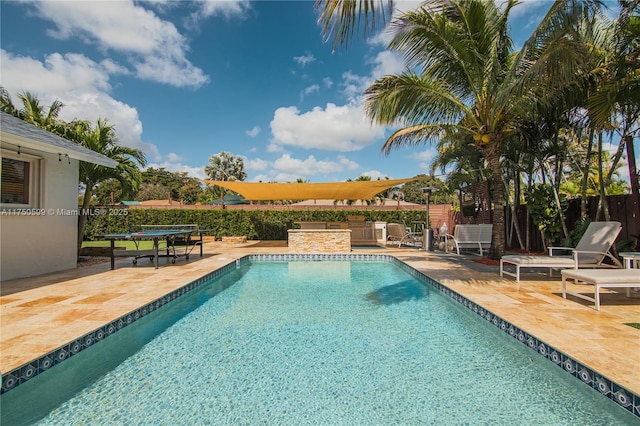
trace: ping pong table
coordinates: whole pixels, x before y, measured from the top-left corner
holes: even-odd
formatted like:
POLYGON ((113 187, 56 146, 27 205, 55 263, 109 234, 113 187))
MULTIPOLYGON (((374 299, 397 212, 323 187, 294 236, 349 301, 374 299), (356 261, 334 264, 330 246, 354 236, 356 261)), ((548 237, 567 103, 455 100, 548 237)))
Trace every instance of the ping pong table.
POLYGON ((118 233, 101 235, 99 238, 110 241, 110 252, 111 270, 115 269, 115 255, 122 256, 134 257, 133 263, 137 265, 137 260, 141 258, 149 258, 154 261, 155 268, 158 269, 158 261, 159 257, 171 257, 174 264, 177 258, 183 256, 188 260, 189 256, 195 245, 200 245, 200 256, 202 256, 202 237, 207 231, 194 228, 185 227, 184 229, 159 229, 157 227, 143 226, 142 230, 124 233, 118 233), (133 250, 115 250, 115 241, 132 241, 136 248, 133 250), (149 250, 140 249, 140 241, 146 241, 153 240, 153 249, 149 250), (196 233, 200 235, 200 240, 191 241, 191 236, 196 233), (185 247, 181 252, 178 247, 185 247), (166 254, 160 254, 161 250, 166 252, 166 254))

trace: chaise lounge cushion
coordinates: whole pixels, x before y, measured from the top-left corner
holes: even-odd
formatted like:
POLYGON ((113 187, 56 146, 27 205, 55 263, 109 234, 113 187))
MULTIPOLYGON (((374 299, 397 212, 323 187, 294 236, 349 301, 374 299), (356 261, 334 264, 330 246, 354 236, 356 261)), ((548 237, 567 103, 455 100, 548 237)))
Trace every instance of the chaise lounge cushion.
POLYGON ((567 278, 571 278, 591 284, 625 284, 630 283, 640 285, 640 269, 618 269, 613 271, 611 270, 563 270, 562 275, 567 278))
POLYGON ((544 256, 522 255, 507 255, 500 258, 509 263, 516 263, 522 266, 533 265, 537 267, 543 262, 545 266, 552 265, 573 267, 575 263, 573 256, 544 256))

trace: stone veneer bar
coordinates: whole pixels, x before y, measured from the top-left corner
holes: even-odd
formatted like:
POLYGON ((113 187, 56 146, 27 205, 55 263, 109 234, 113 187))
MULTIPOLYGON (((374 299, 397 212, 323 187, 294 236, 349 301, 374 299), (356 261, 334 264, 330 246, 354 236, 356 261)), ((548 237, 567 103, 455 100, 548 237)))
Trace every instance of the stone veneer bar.
POLYGON ((300 253, 342 253, 351 251, 351 235, 352 231, 349 229, 288 229, 288 246, 291 252, 300 253))

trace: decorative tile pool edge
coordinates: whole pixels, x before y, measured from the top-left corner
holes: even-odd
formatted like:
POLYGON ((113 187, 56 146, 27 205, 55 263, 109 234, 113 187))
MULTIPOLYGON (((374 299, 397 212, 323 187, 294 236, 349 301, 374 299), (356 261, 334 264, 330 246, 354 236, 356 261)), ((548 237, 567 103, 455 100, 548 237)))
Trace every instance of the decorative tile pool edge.
POLYGON ((253 254, 241 257, 125 315, 22 366, 2 374, 1 394, 6 393, 60 363, 70 358, 161 307, 225 273, 249 262, 270 261, 386 261, 396 264, 411 275, 429 284, 442 293, 484 319, 530 349, 578 379, 584 384, 597 391, 640 419, 640 396, 623 387, 500 317, 391 255, 383 254, 253 254))
POLYGON ((101 341, 179 297, 188 293, 209 281, 229 271, 237 268, 240 258, 227 264, 162 296, 78 338, 73 340, 34 360, 8 372, 2 374, 1 395, 14 389, 53 367, 69 359, 75 355, 101 341))
POLYGON ((428 283, 442 293, 482 318, 517 341, 563 370, 564 372, 577 378, 585 385, 595 390, 640 419, 640 396, 618 384, 534 336, 530 334, 444 285, 418 270, 394 257, 394 262, 411 275, 428 283))

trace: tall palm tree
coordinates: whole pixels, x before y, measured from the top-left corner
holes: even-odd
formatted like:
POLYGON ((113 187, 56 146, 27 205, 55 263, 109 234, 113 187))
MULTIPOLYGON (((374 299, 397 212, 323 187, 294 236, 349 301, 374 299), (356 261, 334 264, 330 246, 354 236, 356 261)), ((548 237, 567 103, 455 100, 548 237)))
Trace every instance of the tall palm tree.
POLYGON ((209 164, 205 166, 205 173, 211 180, 226 181, 243 181, 246 179, 247 175, 244 169, 244 163, 242 158, 229 152, 224 151, 209 157, 209 164))
POLYGON ((80 162, 80 172, 79 180, 84 186, 84 193, 82 197, 82 208, 79 216, 78 227, 78 251, 80 251, 88 218, 87 214, 95 187, 101 182, 111 179, 117 180, 120 184, 124 193, 131 193, 137 190, 142 177, 139 167, 144 167, 147 159, 141 150, 124 146, 118 144, 114 126, 108 124, 107 119, 98 119, 94 128, 86 121, 75 121, 69 124, 66 129, 66 136, 77 143, 93 151, 104 155, 118 162, 117 168, 110 168, 86 162, 80 162))
MULTIPOLYGON (((599 128, 616 129, 622 139, 614 159, 616 163, 621 157, 626 146, 627 152, 631 191, 636 200, 636 214, 640 215, 640 177, 636 169, 633 139, 640 134, 640 58, 640 0, 619 0, 620 12, 613 24, 598 33, 601 37, 594 40, 596 62, 594 66, 594 73, 597 77, 594 87, 588 99, 587 106, 593 124, 599 128)), ((606 175, 604 185, 610 180, 611 175, 606 175)))
POLYGON ((382 150, 387 153, 407 145, 421 144, 438 138, 448 131, 466 135, 471 144, 482 153, 490 170, 493 184, 493 232, 490 258, 501 258, 505 250, 504 212, 505 198, 502 180, 501 155, 503 149, 519 132, 517 119, 539 103, 551 103, 558 100, 552 97, 580 71, 585 49, 578 37, 566 37, 576 17, 593 7, 593 3, 568 0, 555 2, 541 24, 518 54, 514 56, 508 28, 508 17, 518 0, 509 0, 501 7, 488 0, 429 0, 415 11, 406 13, 392 22, 393 38, 388 47, 403 55, 409 67, 403 74, 381 77, 366 90, 366 111, 373 121, 387 125, 401 125, 384 144, 382 150))
MULTIPOLYGON (((247 175, 244 169, 244 164, 243 160, 240 156, 236 156, 229 152, 224 151, 217 154, 211 155, 209 159, 209 164, 204 167, 205 173, 210 179, 220 181, 243 181, 246 179, 247 175)), ((226 193, 226 189, 221 187, 220 190, 220 196, 222 208, 225 208, 224 201, 224 196, 226 193)))

